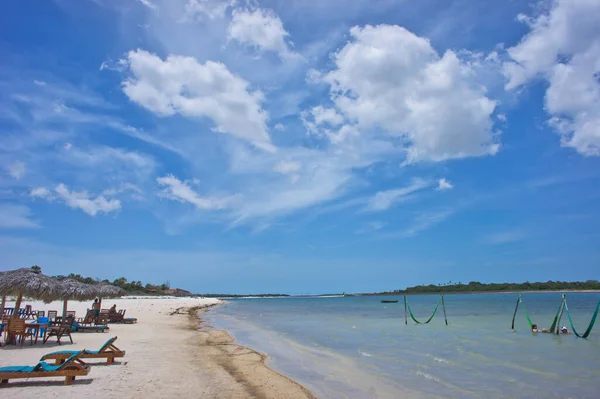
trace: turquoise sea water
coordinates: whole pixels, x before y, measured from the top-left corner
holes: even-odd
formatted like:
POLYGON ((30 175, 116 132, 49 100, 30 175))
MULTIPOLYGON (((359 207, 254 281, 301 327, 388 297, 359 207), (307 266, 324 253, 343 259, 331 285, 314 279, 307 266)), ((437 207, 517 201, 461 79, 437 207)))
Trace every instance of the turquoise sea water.
MULTIPOLYGON (((320 398, 551 398, 600 398, 600 320, 588 339, 579 339, 573 335, 531 334, 525 316, 519 309, 515 332, 510 327, 517 295, 509 294, 483 294, 479 295, 445 295, 449 325, 445 326, 442 307, 429 325, 417 325, 409 319, 405 326, 402 296, 397 304, 382 304, 379 297, 290 298, 245 299, 231 300, 207 313, 212 327, 228 330, 239 343, 268 354, 270 366, 298 381, 310 389, 320 398)), ((534 322, 541 327, 549 327, 560 302, 560 294, 523 294, 523 300, 534 322)), ((586 328, 600 295, 585 293, 566 296, 576 327, 580 333, 586 328)), ((440 296, 409 296, 409 301, 417 319, 425 320, 431 313, 440 296)), ((570 327, 565 315, 561 324, 570 327)))

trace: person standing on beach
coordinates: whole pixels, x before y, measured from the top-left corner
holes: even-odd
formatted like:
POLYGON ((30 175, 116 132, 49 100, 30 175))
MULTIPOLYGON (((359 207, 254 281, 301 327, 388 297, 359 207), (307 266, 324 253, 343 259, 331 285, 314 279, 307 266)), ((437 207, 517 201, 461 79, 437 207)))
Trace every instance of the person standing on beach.
POLYGON ((92 305, 92 310, 95 311, 96 316, 98 316, 100 311, 100 304, 98 299, 97 297, 94 301, 94 303, 92 305))

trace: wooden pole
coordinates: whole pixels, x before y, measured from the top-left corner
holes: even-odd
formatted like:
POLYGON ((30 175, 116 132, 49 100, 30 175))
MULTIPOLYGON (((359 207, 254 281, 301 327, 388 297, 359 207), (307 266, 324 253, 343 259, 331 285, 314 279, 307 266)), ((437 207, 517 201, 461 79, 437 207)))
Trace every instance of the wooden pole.
POLYGON ((63 321, 66 317, 67 313, 67 306, 68 300, 66 299, 64 300, 63 311, 63 321))
POLYGON ((441 294, 441 299, 443 307, 444 314, 445 320, 445 324, 448 325, 448 323, 447 318, 445 305, 444 298, 443 294, 441 294))
POLYGON ((519 294, 518 296, 514 312, 512 320, 512 324, 511 329, 515 330, 514 329, 515 320, 516 316, 520 301, 521 296, 519 294))
POLYGON ((556 334, 559 335, 560 333, 560 324, 563 313, 566 300, 566 294, 562 294, 561 310, 560 311, 556 327, 556 334))
POLYGON ((22 301, 22 294, 20 294, 17 299, 17 300, 15 304, 15 308, 12 317, 13 318, 15 319, 19 317, 19 311, 22 301))
POLYGON ((0 321, 4 314, 4 310, 6 302, 6 296, 3 296, 0 308, 0 321))
POLYGON ((404 311, 405 325, 407 325, 407 301, 406 294, 404 294, 404 311))

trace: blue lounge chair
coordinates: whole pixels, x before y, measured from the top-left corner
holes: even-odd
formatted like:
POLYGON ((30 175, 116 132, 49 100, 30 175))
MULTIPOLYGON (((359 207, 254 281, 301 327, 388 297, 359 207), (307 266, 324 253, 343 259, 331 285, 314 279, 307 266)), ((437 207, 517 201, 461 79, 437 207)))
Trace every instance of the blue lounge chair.
POLYGON ((59 365, 51 365, 42 361, 34 366, 12 366, 0 368, 0 380, 1 384, 6 384, 10 379, 25 378, 65 377, 65 385, 70 385, 76 376, 83 376, 88 374, 91 367, 80 360, 85 351, 79 351, 67 358, 65 362, 59 365))
MULTIPOLYGON (((126 352, 115 346, 114 343, 118 337, 115 336, 106 341, 106 343, 96 351, 85 350, 81 356, 82 359, 86 359, 95 358, 95 359, 106 358, 106 364, 111 365, 114 361, 114 359, 124 357, 126 352)), ((44 355, 40 360, 48 360, 52 359, 56 361, 56 364, 60 364, 78 351, 59 351, 44 355)))

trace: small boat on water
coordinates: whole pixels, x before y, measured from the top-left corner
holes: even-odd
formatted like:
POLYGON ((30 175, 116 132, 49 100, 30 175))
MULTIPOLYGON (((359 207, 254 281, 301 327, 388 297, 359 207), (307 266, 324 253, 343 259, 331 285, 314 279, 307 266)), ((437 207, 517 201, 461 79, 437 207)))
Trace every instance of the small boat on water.
POLYGON ((397 300, 380 300, 381 303, 396 303, 399 301, 397 300))

